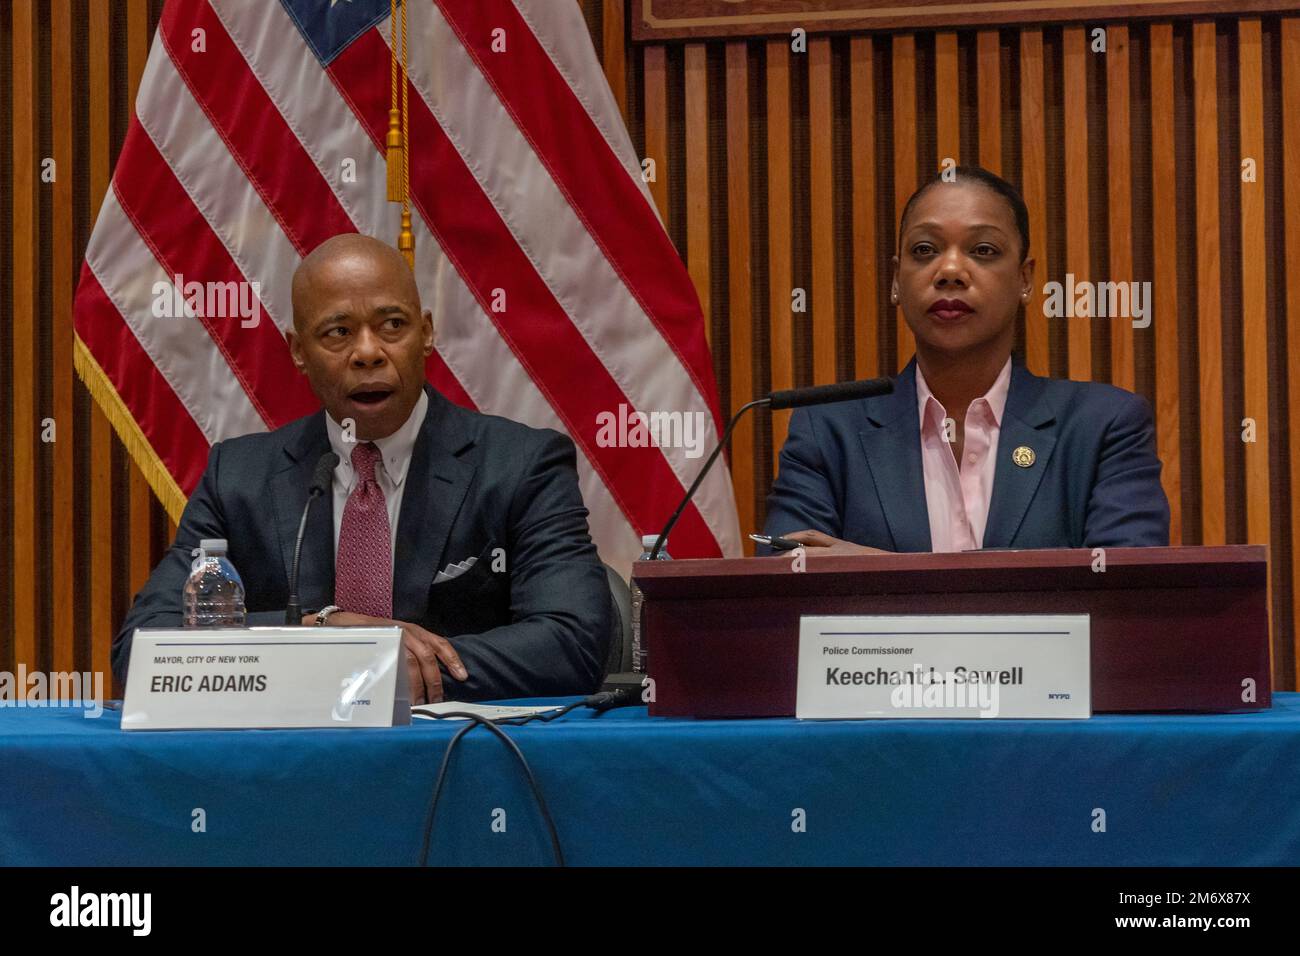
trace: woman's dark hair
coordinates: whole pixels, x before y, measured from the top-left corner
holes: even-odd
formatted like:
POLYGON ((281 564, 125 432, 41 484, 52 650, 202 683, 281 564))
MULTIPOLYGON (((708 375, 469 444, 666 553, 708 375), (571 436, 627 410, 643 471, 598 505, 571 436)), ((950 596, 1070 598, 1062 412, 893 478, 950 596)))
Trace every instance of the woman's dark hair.
POLYGON ((903 226, 915 202, 932 187, 944 182, 960 184, 965 183, 975 183, 994 192, 1005 200, 1011 209, 1022 244, 1021 263, 1027 258, 1030 244, 1028 211, 1025 202, 1016 188, 999 176, 979 166, 958 166, 951 170, 949 179, 945 180, 943 171, 918 188, 907 201, 900 218, 898 243, 901 251, 903 226))

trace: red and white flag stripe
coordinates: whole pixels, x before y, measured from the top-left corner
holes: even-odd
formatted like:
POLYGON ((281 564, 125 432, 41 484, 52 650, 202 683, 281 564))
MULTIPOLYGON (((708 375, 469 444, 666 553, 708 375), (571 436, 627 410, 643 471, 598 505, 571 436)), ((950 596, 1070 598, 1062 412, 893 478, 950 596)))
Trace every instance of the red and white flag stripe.
MULTIPOLYGON (((427 369, 431 381, 453 401, 533 425, 567 431, 578 447, 581 484, 602 558, 624 572, 639 552, 639 535, 659 529, 719 434, 716 394, 698 301, 640 177, 640 165, 592 48, 577 4, 543 0, 411 0, 409 8, 411 173, 417 283, 436 324, 437 350, 427 369), (693 445, 621 447, 598 441, 598 416, 621 408, 689 416, 703 428, 693 445)), ((386 201, 384 145, 390 94, 388 19, 365 31, 323 68, 289 13, 272 0, 169 0, 149 60, 125 146, 90 242, 76 305, 76 330, 160 461, 185 494, 198 482, 211 442, 279 426, 318 407, 304 380, 291 366, 283 334, 292 324, 289 281, 300 258, 332 234, 357 231, 391 240, 398 231, 399 207, 386 201), (187 282, 248 284, 262 321, 250 326, 246 316, 157 315, 158 287, 179 275, 187 282)), ((687 557, 741 553, 729 473, 720 466, 706 481, 673 536, 673 552, 687 557)))

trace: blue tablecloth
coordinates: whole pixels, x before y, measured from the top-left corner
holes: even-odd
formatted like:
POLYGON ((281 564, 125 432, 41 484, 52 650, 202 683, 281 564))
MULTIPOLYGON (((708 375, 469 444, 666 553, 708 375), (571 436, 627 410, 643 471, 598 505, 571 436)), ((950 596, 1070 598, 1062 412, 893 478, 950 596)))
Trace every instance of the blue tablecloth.
MULTIPOLYGON (((653 719, 640 707, 596 715, 581 710, 553 723, 507 729, 524 751, 545 793, 570 864, 1256 865, 1300 863, 1300 694, 1283 693, 1268 712, 1232 715, 1103 716, 1087 721, 843 721, 653 719)), ((419 858, 423 823, 439 762, 456 725, 428 722, 384 730, 123 733, 115 711, 90 721, 79 710, 0 708, 0 864, 86 864, 414 864, 419 858), (193 831, 200 808, 207 830, 193 831)), ((548 864, 551 848, 522 773, 500 742, 478 727, 461 742, 438 813, 430 860, 433 864, 548 864)))

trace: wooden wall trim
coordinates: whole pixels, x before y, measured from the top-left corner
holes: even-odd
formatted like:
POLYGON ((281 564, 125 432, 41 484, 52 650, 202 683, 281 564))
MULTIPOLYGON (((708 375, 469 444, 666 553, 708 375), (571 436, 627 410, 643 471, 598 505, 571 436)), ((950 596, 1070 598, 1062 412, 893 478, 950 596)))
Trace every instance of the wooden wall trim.
POLYGON ((1069 23, 1295 11, 1295 0, 1057 0, 1021 0, 1013 5, 1001 0, 909 0, 715 0, 631 0, 633 39, 660 42, 671 40, 788 34, 799 28, 811 33, 915 30, 997 25, 1004 26, 1050 23, 1069 23))

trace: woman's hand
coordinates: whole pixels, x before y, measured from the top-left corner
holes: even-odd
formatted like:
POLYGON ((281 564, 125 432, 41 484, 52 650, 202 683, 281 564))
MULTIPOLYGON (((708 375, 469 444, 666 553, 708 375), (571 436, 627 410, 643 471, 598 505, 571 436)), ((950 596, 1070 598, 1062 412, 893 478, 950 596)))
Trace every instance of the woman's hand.
POLYGON ((836 538, 815 530, 804 530, 780 536, 799 543, 807 549, 807 553, 814 556, 842 555, 885 554, 892 552, 856 544, 836 538))

